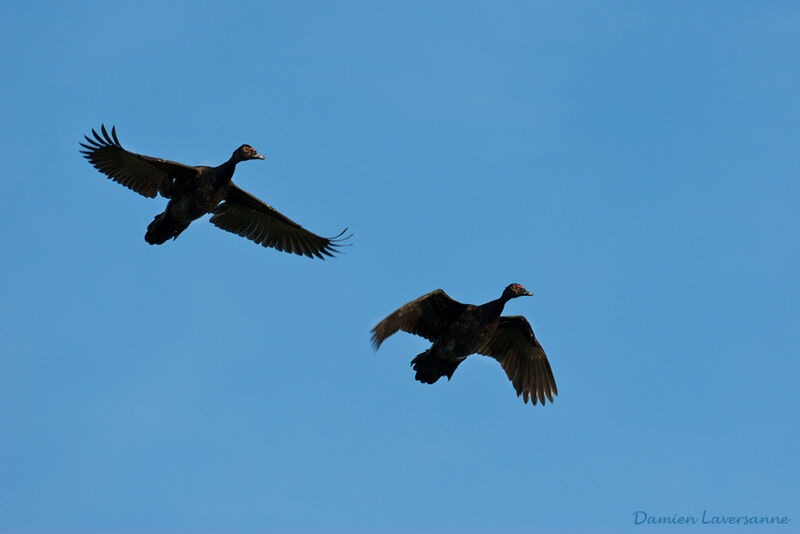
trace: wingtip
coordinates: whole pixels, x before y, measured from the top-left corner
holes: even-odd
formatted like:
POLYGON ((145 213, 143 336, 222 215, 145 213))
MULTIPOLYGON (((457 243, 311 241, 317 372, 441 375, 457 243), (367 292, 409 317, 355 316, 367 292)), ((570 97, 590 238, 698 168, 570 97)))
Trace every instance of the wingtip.
POLYGON ((524 403, 527 404, 530 402, 531 406, 541 405, 542 406, 546 406, 548 399, 552 405, 554 402, 554 396, 557 396, 557 392, 546 389, 536 391, 528 390, 518 391, 517 396, 522 398, 524 403))
POLYGON ((321 254, 332 258, 339 254, 343 254, 342 247, 348 246, 352 246, 352 243, 344 243, 342 242, 353 237, 353 232, 343 237, 342 237, 348 230, 347 226, 345 229, 335 236, 325 238, 328 242, 324 247, 315 252, 316 257, 323 260, 327 259, 321 254))
POLYGON ((378 350, 382 343, 387 338, 379 336, 378 330, 380 326, 380 322, 379 324, 372 328, 370 332, 371 332, 370 342, 374 350, 378 350))
POLYGON ((346 235, 344 235, 348 230, 346 227, 344 230, 335 236, 328 238, 332 246, 339 247, 348 246, 352 246, 352 243, 343 243, 352 238, 354 234, 350 233, 346 235))
POLYGON ((110 135, 103 122, 101 124, 99 133, 94 127, 91 131, 93 138, 88 135, 84 135, 84 137, 91 146, 85 147, 91 150, 109 146, 116 146, 121 147, 115 131, 115 126, 112 126, 110 135))

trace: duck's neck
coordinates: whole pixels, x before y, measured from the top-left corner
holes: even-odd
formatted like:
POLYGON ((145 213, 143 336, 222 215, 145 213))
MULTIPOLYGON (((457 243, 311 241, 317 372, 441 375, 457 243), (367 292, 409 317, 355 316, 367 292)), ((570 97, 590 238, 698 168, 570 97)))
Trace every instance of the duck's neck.
POLYGON ((502 313, 505 305, 511 297, 503 295, 497 299, 496 299, 485 304, 485 308, 486 308, 498 316, 502 313))
POLYGON ((222 185, 230 181, 232 177, 235 170, 236 165, 238 161, 233 155, 230 159, 217 167, 214 174, 214 180, 217 185, 222 185))

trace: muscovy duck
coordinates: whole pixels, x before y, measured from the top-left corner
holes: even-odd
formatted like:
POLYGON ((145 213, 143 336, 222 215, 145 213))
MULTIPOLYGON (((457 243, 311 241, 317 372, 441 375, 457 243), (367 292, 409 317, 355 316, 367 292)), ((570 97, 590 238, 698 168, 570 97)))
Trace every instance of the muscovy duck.
POLYGON ((231 180, 237 163, 253 159, 265 159, 249 145, 243 145, 236 149, 229 160, 216 167, 193 166, 130 152, 122 148, 113 126, 110 135, 102 124, 100 134, 92 129, 93 138, 85 136, 87 143, 80 143, 84 157, 97 169, 115 181, 144 196, 153 198, 160 194, 169 200, 165 211, 155 217, 148 227, 144 240, 151 244, 161 244, 180 235, 194 220, 208 213, 212 214, 210 222, 220 228, 247 238, 266 247, 272 247, 280 251, 324 259, 336 252, 342 241, 352 236, 343 236, 347 229, 332 237, 321 237, 305 229, 273 208, 233 184, 231 180))
POLYGON ((535 406, 537 399, 544 405, 547 398, 552 402, 557 389, 549 362, 528 321, 523 316, 501 316, 504 306, 510 299, 533 294, 514 282, 505 288, 500 298, 481 305, 464 304, 453 299, 439 288, 401 307, 372 329, 372 341, 376 350, 386 338, 400 330, 423 337, 434 343, 429 349, 415 357, 411 362, 418 381, 433 384, 444 375, 450 379, 458 366, 469 354, 478 353, 498 359, 518 394, 527 403, 529 398, 535 406))

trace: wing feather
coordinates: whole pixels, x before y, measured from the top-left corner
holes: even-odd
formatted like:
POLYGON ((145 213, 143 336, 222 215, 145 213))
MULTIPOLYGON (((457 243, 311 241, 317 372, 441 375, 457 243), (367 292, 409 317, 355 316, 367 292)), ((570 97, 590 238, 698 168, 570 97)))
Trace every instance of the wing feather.
POLYGON ((335 237, 323 237, 312 233, 265 203, 232 184, 225 201, 213 210, 210 222, 220 228, 251 240, 265 247, 271 247, 280 251, 324 259, 323 255, 331 257, 341 245, 341 241, 349 238, 352 234, 342 237, 347 228, 335 237))
POLYGON ((523 316, 502 316, 495 334, 477 351, 481 354, 497 359, 505 371, 517 393, 527 404, 529 397, 534 406, 538 401, 545 405, 545 398, 553 402, 553 396, 557 394, 557 388, 549 362, 528 321, 523 316))
POLYGON ((120 145, 114 126, 110 134, 102 124, 101 133, 92 128, 93 138, 84 135, 86 143, 79 143, 82 148, 81 153, 95 168, 116 182, 146 197, 153 198, 161 191, 162 196, 169 197, 169 191, 174 189, 173 182, 193 178, 199 173, 196 168, 176 162, 133 153, 126 150, 120 145))
POLYGON ((467 306, 451 298, 442 289, 437 289, 403 306, 388 316, 372 329, 372 342, 376 350, 385 339, 400 330, 423 337, 434 342, 447 326, 452 322, 465 310, 467 306))

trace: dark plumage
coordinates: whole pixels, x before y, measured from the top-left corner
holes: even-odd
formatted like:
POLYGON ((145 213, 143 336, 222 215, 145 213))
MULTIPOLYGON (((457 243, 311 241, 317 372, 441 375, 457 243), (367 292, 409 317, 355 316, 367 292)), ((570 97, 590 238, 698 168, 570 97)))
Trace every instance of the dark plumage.
POLYGON ((372 331, 372 341, 376 350, 384 340, 399 330, 418 335, 432 341, 433 345, 426 351, 414 358, 411 363, 419 381, 430 384, 445 376, 450 379, 460 363, 470 354, 477 353, 493 357, 498 360, 510 379, 517 393, 527 404, 529 397, 534 405, 539 401, 545 405, 545 397, 552 402, 557 389, 549 363, 527 320, 521 316, 500 316, 505 304, 509 299, 532 294, 518 284, 511 284, 505 288, 500 298, 479 306, 461 303, 452 299, 441 288, 433 291, 403 306, 380 322, 372 331))
POLYGON ((213 213, 210 222, 222 229, 240 235, 266 247, 310 257, 332 256, 343 240, 351 236, 342 237, 346 229, 337 236, 326 238, 310 232, 268 205, 234 185, 231 180, 237 163, 252 159, 265 159, 248 145, 243 145, 234 152, 229 160, 216 167, 190 166, 175 162, 133 153, 123 149, 112 126, 111 134, 101 125, 101 135, 92 129, 93 138, 85 136, 87 143, 81 143, 83 154, 95 168, 115 181, 144 196, 153 198, 160 194, 169 200, 165 211, 155 217, 148 227, 145 239, 149 244, 162 244, 171 238, 175 239, 191 222, 207 213, 213 213))

